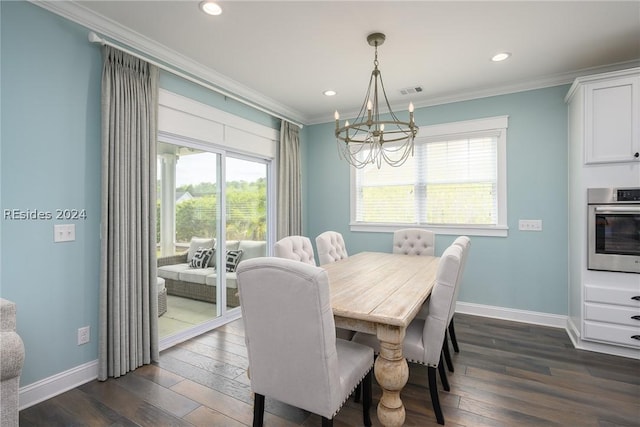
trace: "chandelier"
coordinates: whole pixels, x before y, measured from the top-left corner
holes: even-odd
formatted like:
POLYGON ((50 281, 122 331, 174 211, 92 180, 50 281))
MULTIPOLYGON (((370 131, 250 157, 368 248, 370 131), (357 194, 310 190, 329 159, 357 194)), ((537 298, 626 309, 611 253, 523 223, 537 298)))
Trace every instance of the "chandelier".
POLYGON ((409 120, 406 122, 399 120, 391 108, 386 93, 379 68, 377 48, 385 42, 385 35, 381 33, 372 33, 367 38, 367 43, 375 48, 374 68, 372 72, 364 101, 355 121, 351 125, 347 119, 341 127, 338 110, 334 115, 336 123, 335 133, 339 156, 356 168, 361 168, 374 163, 380 168, 383 161, 393 167, 401 166, 413 152, 414 139, 419 129, 414 123, 413 104, 409 103, 409 120), (380 119, 380 104, 382 99, 388 113, 389 120, 380 119))

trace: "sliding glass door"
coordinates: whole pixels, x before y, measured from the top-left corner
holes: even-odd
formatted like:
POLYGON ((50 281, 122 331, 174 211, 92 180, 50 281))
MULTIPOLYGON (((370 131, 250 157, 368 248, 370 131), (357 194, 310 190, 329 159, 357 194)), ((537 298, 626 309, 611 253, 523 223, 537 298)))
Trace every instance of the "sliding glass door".
POLYGON ((213 148, 201 143, 165 137, 158 144, 158 218, 157 229, 159 282, 166 288, 167 311, 159 317, 159 333, 161 341, 166 337, 187 336, 194 330, 201 332, 214 327, 229 314, 239 311, 239 304, 235 269, 240 260, 267 255, 267 240, 269 225, 269 161, 213 148))

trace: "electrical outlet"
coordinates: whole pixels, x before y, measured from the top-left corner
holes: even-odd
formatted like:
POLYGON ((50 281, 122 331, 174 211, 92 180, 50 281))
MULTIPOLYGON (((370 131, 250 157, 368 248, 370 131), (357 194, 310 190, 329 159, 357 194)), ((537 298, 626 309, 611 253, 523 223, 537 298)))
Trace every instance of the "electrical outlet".
POLYGON ((90 340, 90 326, 84 326, 86 327, 79 328, 77 332, 77 343, 78 345, 82 345, 88 343, 90 340))
POLYGON ((59 242, 66 242, 75 241, 75 224, 54 224, 54 242, 58 243, 59 242))
POLYGON ((542 231, 542 220, 519 220, 519 230, 524 231, 542 231))

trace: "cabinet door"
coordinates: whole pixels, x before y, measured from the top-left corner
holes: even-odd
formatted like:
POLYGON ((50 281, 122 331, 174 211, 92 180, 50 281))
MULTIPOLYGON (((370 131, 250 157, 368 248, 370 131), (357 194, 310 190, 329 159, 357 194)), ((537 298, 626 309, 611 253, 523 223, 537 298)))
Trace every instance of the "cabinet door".
POLYGON ((640 94, 640 76, 634 76, 587 84, 585 94, 585 163, 631 162, 640 161, 640 120, 639 116, 640 94))

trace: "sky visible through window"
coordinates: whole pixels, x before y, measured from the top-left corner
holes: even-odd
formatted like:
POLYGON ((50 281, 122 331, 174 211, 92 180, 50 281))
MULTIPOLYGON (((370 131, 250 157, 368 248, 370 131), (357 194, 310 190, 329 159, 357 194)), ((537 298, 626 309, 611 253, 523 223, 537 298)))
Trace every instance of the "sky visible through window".
MULTIPOLYGON (((207 153, 199 153, 196 155, 185 155, 180 157, 176 166, 176 187, 192 184, 193 185, 205 182, 214 183, 217 181, 216 174, 216 167, 215 154, 207 153)), ((238 181, 255 182, 257 179, 266 177, 266 169, 264 164, 230 157, 227 157, 227 181, 238 181)))

